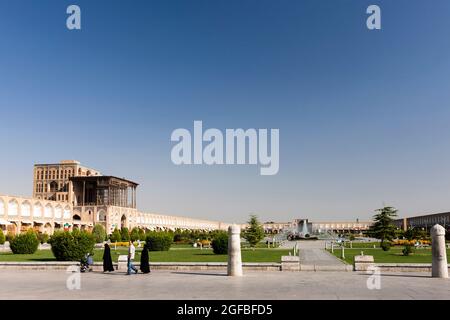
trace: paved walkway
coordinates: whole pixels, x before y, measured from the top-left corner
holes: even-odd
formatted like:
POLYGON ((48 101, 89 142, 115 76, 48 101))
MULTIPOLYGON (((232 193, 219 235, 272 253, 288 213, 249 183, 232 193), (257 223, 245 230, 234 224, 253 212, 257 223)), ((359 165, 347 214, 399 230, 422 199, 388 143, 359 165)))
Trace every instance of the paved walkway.
POLYGON ((332 266, 341 266, 345 264, 333 255, 324 250, 325 245, 325 241, 321 240, 308 240, 306 241, 287 241, 283 243, 283 248, 290 249, 294 248, 296 243, 299 250, 300 263, 304 265, 309 265, 332 266))
POLYGON ((67 290, 66 283, 68 275, 65 271, 14 271, 0 270, 0 299, 138 299, 169 299, 173 300, 210 299, 239 299, 243 300, 256 299, 272 300, 277 299, 434 299, 450 299, 450 280, 431 278, 425 273, 416 274, 410 273, 381 275, 381 290, 369 290, 366 285, 369 275, 355 272, 248 272, 242 277, 228 277, 221 273, 199 272, 181 272, 157 271, 147 275, 142 274, 127 276, 123 273, 106 274, 93 272, 81 275, 81 290, 67 290))
POLYGON ((345 265, 342 261, 336 258, 335 256, 324 250, 325 245, 325 241, 318 240, 314 241, 298 241, 298 247, 299 251, 300 263, 304 265, 309 265, 332 266, 338 266, 345 265))

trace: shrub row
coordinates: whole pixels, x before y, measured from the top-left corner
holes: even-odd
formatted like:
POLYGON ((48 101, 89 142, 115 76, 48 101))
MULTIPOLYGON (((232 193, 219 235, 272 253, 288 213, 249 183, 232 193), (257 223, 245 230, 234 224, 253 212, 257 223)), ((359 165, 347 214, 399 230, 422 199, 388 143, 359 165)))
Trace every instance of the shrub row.
MULTIPOLYGON (((86 253, 93 253, 95 243, 103 242, 106 237, 106 233, 102 225, 96 225, 91 234, 90 232, 75 230, 71 232, 67 231, 57 231, 48 239, 48 235, 44 234, 38 234, 34 231, 30 230, 26 233, 15 236, 10 239, 11 250, 16 254, 31 254, 35 253, 40 243, 48 242, 55 257, 59 261, 79 261, 84 257, 86 253)), ((142 229, 133 229, 130 236, 127 229, 125 227, 120 231, 116 229, 109 239, 114 240, 118 238, 122 240, 122 234, 127 234, 135 241, 145 238, 149 251, 168 251, 173 243, 174 237, 173 232, 149 232, 145 233, 142 229)), ((215 232, 213 241, 205 240, 198 241, 204 246, 212 244, 214 253, 219 254, 227 254, 228 250, 228 236, 226 232, 215 232)), ((5 243, 5 236, 0 229, 0 244, 5 243)), ((123 246, 129 246, 127 241, 117 241, 116 245, 123 246)))
POLYGON ((111 242, 126 242, 130 240, 134 242, 138 240, 143 241, 147 240, 146 239, 146 234, 144 230, 142 229, 137 228, 133 228, 131 232, 129 232, 128 228, 125 227, 120 230, 116 228, 110 236, 109 238, 111 242))
MULTIPOLYGON (((123 247, 127 247, 129 246, 129 242, 112 242, 111 245, 115 245, 121 247, 119 246, 123 247)), ((136 247, 138 244, 137 242, 133 242, 133 243, 136 247)))
POLYGON ((395 240, 391 243, 394 245, 415 245, 417 242, 422 245, 430 245, 431 243, 431 241, 427 240, 395 240))

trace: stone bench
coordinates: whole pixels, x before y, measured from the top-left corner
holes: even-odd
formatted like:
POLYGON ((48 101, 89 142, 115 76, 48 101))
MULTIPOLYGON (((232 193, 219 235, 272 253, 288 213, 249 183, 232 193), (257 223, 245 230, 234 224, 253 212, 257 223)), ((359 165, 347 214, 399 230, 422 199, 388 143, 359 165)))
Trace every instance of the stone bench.
POLYGON ((375 265, 374 261, 374 257, 369 255, 358 255, 354 257, 354 270, 357 271, 366 271, 370 268, 374 267, 375 265))
POLYGON ((281 259, 281 271, 299 271, 300 269, 300 261, 299 256, 282 256, 281 259))

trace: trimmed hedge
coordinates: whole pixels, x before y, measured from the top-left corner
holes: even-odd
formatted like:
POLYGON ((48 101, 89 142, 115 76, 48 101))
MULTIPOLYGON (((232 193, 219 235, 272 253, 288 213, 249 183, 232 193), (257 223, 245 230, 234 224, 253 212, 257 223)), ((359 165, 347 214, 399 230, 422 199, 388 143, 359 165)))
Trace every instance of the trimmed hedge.
POLYGON ((404 256, 408 256, 414 252, 413 246, 412 246, 408 244, 409 245, 406 245, 402 251, 402 252, 404 256))
POLYGON ((136 228, 133 228, 130 234, 130 240, 134 242, 135 241, 139 240, 140 239, 139 230, 139 229, 135 227, 136 228))
POLYGON ((5 243, 6 239, 5 235, 4 234, 2 229, 0 229, 0 245, 3 245, 5 243))
POLYGON ((112 242, 121 242, 122 240, 121 234, 119 230, 116 228, 110 236, 111 243, 112 242))
POLYGON ((106 238, 106 232, 104 227, 100 224, 95 224, 94 228, 93 229, 92 234, 96 243, 103 243, 103 242, 106 238))
MULTIPOLYGON (((111 248, 112 247, 116 246, 119 247, 129 247, 129 242, 114 242, 109 244, 111 248)), ((137 242, 133 242, 134 247, 135 246, 138 246, 139 243, 136 241, 137 242)))
POLYGON ((39 241, 37 236, 35 232, 32 230, 30 230, 25 233, 16 236, 10 240, 10 247, 13 253, 16 254, 34 254, 37 250, 39 245, 39 241))
POLYGON ((58 261, 80 261, 88 253, 93 253, 95 242, 94 236, 86 231, 82 231, 74 230, 73 232, 65 231, 58 231, 54 233, 51 237, 49 241, 53 253, 55 257, 58 261))
POLYGON ((49 238, 48 234, 44 233, 40 233, 42 234, 38 234, 38 241, 42 244, 47 243, 49 239, 49 238))
POLYGON ((128 241, 130 240, 130 236, 129 229, 127 227, 123 227, 121 230, 121 240, 124 241, 128 241))
POLYGON ((216 254, 228 254, 228 237, 227 233, 220 233, 216 235, 212 242, 212 244, 213 252, 216 254))
POLYGON ((5 236, 7 242, 8 241, 10 242, 14 237, 14 235, 12 233, 8 232, 7 233, 5 236))
POLYGON ((168 251, 170 248, 173 241, 173 236, 171 233, 165 232, 152 232, 147 235, 146 239, 146 243, 149 251, 168 251))
POLYGON ((385 241, 381 243, 380 247, 381 247, 383 251, 389 251, 391 248, 391 243, 389 241, 385 241))
POLYGON ((144 229, 139 229, 139 240, 142 241, 146 241, 146 235, 144 229))

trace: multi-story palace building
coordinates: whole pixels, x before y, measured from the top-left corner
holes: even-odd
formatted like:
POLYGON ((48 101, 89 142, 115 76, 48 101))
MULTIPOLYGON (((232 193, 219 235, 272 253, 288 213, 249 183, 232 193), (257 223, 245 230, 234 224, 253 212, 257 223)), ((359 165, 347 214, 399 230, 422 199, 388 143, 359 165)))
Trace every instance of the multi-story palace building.
POLYGON ((73 202, 73 192, 70 180, 72 177, 85 176, 101 176, 100 172, 96 170, 82 166, 79 161, 69 160, 64 160, 57 164, 36 164, 34 167, 33 192, 33 198, 47 200, 73 202))
POLYGON ((136 209, 136 191, 138 184, 125 179, 112 176, 104 176, 98 171, 81 165, 78 161, 66 160, 56 164, 38 164, 34 166, 33 196, 30 198, 0 195, 0 228, 5 232, 16 234, 32 228, 40 232, 50 234, 59 229, 70 230, 74 228, 85 229, 90 229, 96 224, 102 224, 110 235, 116 228, 126 227, 130 229, 135 227, 153 230, 172 230, 179 229, 202 230, 226 230, 230 224, 222 222, 142 212, 136 209))

